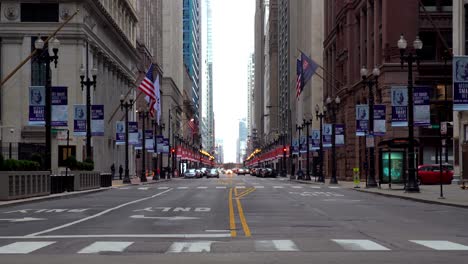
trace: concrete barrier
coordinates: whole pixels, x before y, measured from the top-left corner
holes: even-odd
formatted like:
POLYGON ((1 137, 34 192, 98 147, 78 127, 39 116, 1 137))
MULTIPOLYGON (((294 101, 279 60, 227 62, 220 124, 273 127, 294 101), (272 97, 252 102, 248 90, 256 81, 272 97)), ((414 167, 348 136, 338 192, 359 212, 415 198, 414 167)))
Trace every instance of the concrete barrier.
POLYGON ((93 189, 100 188, 101 182, 101 177, 100 172, 94 171, 71 171, 70 174, 74 176, 74 191, 79 191, 93 189))
POLYGON ((50 171, 0 171, 0 200, 9 200, 25 198, 37 196, 50 195, 50 171))

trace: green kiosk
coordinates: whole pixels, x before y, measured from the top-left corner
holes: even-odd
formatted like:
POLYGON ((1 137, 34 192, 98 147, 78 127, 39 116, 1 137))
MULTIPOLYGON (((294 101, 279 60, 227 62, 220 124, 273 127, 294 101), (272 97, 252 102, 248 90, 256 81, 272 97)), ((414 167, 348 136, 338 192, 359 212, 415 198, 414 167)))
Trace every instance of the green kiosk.
MULTIPOLYGON (((407 177, 407 153, 409 138, 393 138, 395 139, 385 140, 379 143, 378 148, 379 146, 379 187, 383 184, 389 184, 390 189, 392 184, 401 184, 405 185, 407 177)), ((416 160, 415 164, 418 164, 417 160, 418 156, 419 142, 414 139, 415 152, 416 160)))

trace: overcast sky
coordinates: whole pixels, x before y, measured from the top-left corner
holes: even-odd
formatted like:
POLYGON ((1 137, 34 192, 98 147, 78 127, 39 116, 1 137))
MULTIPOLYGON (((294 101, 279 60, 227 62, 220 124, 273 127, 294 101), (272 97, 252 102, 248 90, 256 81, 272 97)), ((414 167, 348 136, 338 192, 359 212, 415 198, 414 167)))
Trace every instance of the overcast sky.
POLYGON ((249 54, 253 53, 254 47, 254 26, 255 0, 238 0, 234 1, 218 0, 212 0, 213 32, 212 40, 213 50, 214 109, 215 117, 215 136, 224 140, 224 156, 225 162, 235 162, 236 156, 236 141, 238 137, 238 127, 239 119, 247 117, 247 70, 249 54))

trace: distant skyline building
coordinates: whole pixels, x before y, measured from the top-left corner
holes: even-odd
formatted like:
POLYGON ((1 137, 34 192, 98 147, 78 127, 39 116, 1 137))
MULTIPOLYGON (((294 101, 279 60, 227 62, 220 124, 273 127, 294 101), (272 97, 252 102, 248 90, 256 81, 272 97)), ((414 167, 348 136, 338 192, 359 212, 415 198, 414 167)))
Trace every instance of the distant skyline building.
POLYGON ((201 122, 200 109, 201 66, 201 9, 200 0, 183 0, 183 53, 184 63, 192 80, 192 90, 190 96, 191 102, 195 109, 195 115, 194 117, 199 124, 201 122))
POLYGON ((215 147, 215 130, 214 121, 213 98, 213 70, 212 47, 212 15, 211 0, 203 0, 202 15, 203 27, 202 26, 203 47, 203 70, 202 99, 202 116, 203 116, 206 128, 203 132, 204 136, 204 147, 210 151, 213 151, 215 147))
POLYGON ((254 124, 254 114, 253 116, 254 103, 255 69, 255 58, 253 53, 252 53, 249 58, 247 72, 248 77, 247 86, 247 133, 248 137, 252 137, 253 131, 251 130, 255 127, 254 124))
POLYGON ((243 118, 239 120, 239 134, 237 142, 236 159, 236 163, 242 163, 245 155, 246 154, 247 142, 247 136, 248 132, 247 129, 246 118, 243 118))
POLYGON ((215 144, 215 155, 216 163, 220 164, 224 163, 224 143, 223 139, 216 139, 215 144))

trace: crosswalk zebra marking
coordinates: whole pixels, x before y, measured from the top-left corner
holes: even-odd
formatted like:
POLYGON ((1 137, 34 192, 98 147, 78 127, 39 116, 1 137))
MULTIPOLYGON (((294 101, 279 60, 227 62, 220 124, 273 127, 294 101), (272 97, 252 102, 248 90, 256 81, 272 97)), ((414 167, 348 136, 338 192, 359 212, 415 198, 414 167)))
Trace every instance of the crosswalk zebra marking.
POLYGON ((163 187, 159 187, 156 189, 161 190, 165 190, 170 188, 166 186, 161 186, 163 187))
POLYGON ((209 187, 205 186, 198 186, 197 189, 206 189, 209 187))
POLYGON ((166 253, 171 253, 192 252, 199 252, 197 253, 204 252, 209 252, 211 251, 211 247, 212 241, 200 241, 198 242, 176 242, 172 243, 166 253))
POLYGON ((135 242, 123 242, 103 241, 97 241, 79 251, 78 254, 94 254, 102 252, 122 252, 128 247, 134 243, 135 242))
POLYGON ((13 243, 0 247, 0 254, 27 254, 37 250, 55 243, 55 241, 36 241, 34 242, 17 242, 13 243))
POLYGON ((370 240, 364 240, 360 239, 356 240, 348 239, 334 239, 331 241, 333 241, 337 243, 346 250, 358 251, 362 250, 369 251, 384 251, 391 250, 377 243, 370 240))
POLYGON ((409 241, 432 249, 439 250, 468 250, 468 246, 448 241, 440 240, 411 240, 409 241))
POLYGON ((177 187, 177 189, 188 189, 188 187, 182 186, 181 187, 177 187))
POLYGON ((289 240, 258 240, 260 241, 255 241, 255 247, 257 251, 298 251, 298 249, 296 245, 293 241, 289 240))

